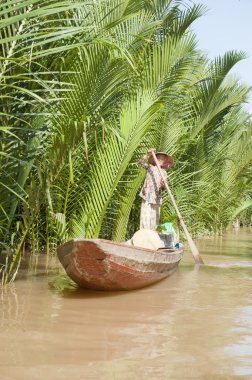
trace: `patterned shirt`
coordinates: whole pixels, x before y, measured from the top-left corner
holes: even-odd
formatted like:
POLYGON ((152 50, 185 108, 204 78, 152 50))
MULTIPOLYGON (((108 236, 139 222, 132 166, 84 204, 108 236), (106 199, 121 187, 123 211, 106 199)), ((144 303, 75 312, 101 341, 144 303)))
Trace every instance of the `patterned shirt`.
MULTIPOLYGON (((146 201, 149 203, 154 204, 161 204, 162 202, 162 183, 163 181, 157 166, 154 166, 146 162, 144 157, 142 157, 139 162, 139 165, 143 167, 147 170, 146 178, 145 179, 144 184, 139 195, 146 201)), ((165 170, 161 169, 163 173, 165 179, 167 179, 167 174, 165 170)))

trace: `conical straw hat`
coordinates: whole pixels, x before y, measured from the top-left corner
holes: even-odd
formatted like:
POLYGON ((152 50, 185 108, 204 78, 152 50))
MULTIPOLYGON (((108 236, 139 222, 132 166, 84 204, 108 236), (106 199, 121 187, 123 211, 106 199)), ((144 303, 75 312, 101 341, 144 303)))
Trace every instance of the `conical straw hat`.
POLYGON ((161 247, 161 242, 159 236, 155 231, 147 229, 143 229, 139 230, 133 235, 132 240, 133 245, 137 247, 145 248, 153 250, 156 250, 161 247))
MULTIPOLYGON (((163 152, 157 152, 156 155, 157 159, 159 158, 163 158, 164 160, 164 162, 162 166, 165 169, 169 168, 173 166, 173 157, 163 152)), ((156 165, 154 160, 153 156, 150 156, 149 159, 149 163, 153 165, 156 165)))

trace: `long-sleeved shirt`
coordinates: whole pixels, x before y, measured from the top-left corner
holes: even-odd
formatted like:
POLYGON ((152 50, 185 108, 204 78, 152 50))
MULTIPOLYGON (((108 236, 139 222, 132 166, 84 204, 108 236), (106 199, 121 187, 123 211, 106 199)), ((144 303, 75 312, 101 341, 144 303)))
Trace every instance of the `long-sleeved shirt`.
MULTIPOLYGON (((162 185, 163 181, 157 166, 154 166, 146 162, 145 157, 144 155, 139 161, 139 165, 143 167, 147 170, 147 172, 143 187, 142 188, 139 195, 146 201, 149 203, 154 204, 161 204, 162 202, 162 185)), ((163 173, 165 179, 167 179, 167 174, 165 170, 161 169, 163 173)))

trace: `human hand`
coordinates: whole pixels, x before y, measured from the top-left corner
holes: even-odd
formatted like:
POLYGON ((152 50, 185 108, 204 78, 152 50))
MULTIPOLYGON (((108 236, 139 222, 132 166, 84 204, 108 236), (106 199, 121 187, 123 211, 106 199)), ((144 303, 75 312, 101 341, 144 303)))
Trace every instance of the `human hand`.
POLYGON ((162 179, 160 183, 160 188, 163 189, 165 187, 165 183, 162 179))
POLYGON ((154 148, 149 148, 147 152, 149 154, 155 153, 156 151, 156 149, 154 148))

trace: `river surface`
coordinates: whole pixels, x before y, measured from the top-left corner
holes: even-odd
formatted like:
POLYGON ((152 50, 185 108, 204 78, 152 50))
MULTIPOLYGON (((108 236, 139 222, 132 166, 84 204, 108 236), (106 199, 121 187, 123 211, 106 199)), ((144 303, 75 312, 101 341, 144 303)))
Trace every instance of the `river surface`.
POLYGON ((55 257, 36 256, 31 259, 27 268, 23 267, 17 280, 4 288, 0 294, 0 380, 30 380, 142 380, 168 380, 201 379, 205 380, 252 379, 252 229, 241 229, 237 233, 231 232, 221 237, 201 240, 196 243, 206 265, 198 269, 194 265, 190 252, 186 251, 177 271, 170 277, 155 285, 136 291, 110 293, 80 290, 66 291, 61 293, 51 289, 48 284, 59 272, 60 265, 55 257))

